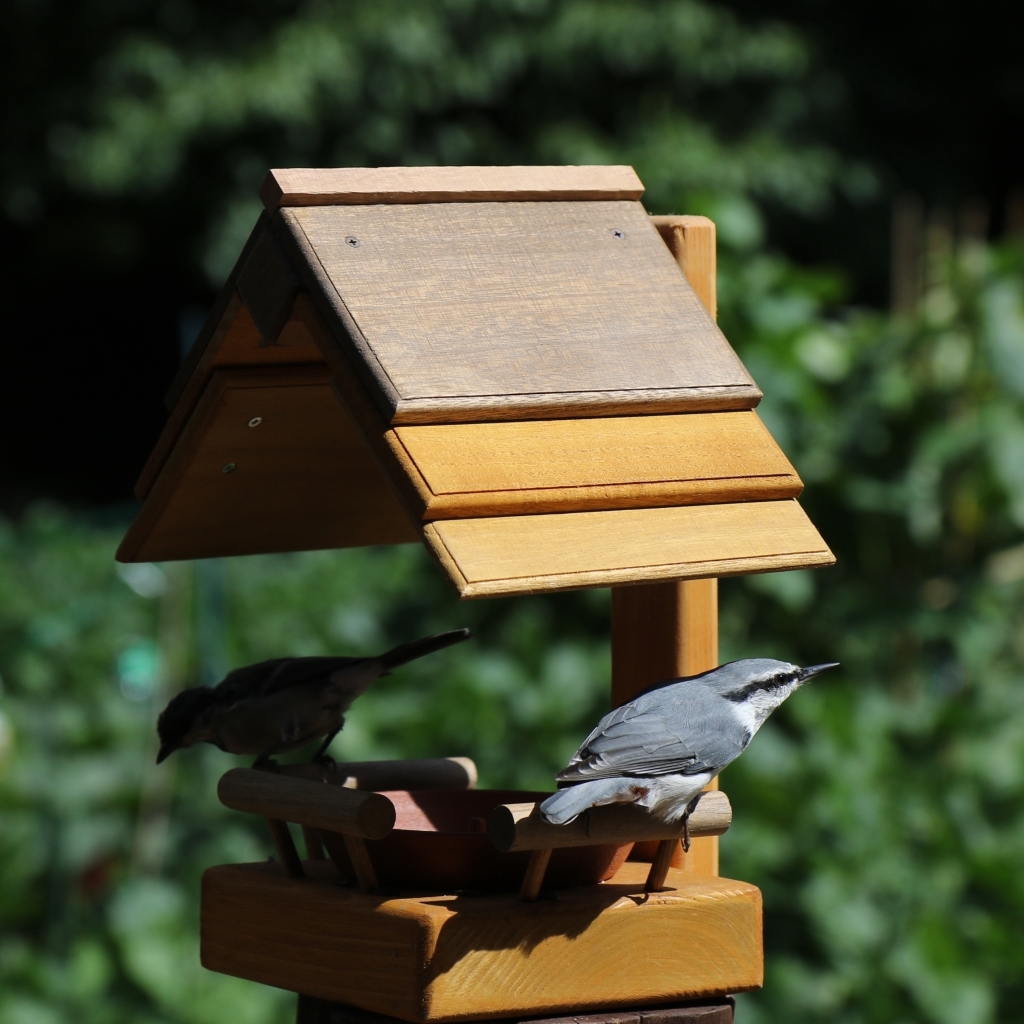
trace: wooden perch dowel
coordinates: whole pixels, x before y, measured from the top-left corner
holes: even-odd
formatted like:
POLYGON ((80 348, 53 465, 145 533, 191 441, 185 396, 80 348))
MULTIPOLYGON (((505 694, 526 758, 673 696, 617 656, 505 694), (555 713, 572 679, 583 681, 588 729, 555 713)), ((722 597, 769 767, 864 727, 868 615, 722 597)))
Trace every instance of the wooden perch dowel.
POLYGON ((239 768, 228 771, 218 783, 218 797, 226 807, 281 821, 373 839, 383 838, 393 829, 396 817, 394 805, 381 794, 354 791, 343 787, 314 784, 304 779, 287 777, 278 773, 239 768))
POLYGON ((535 901, 539 896, 548 865, 553 851, 549 848, 534 850, 531 854, 526 873, 520 891, 520 899, 526 902, 535 901))
MULTIPOLYGON (((543 820, 533 803, 500 805, 493 811, 489 820, 488 831, 496 847, 503 852, 681 838, 685 832, 682 821, 669 825, 654 819, 642 808, 632 805, 614 805, 592 808, 567 825, 553 825, 543 820)), ((730 827, 732 812, 726 793, 712 791, 702 793, 689 819, 689 832, 692 837, 722 834, 730 827)))
POLYGON ((462 790, 475 788, 478 776, 475 763, 468 757, 392 760, 286 765, 280 766, 278 774, 294 778, 306 779, 363 791, 449 789, 462 790))
POLYGON ((669 839, 660 841, 645 884, 645 892, 658 892, 664 887, 667 876, 679 844, 679 839, 669 839))
POLYGON ((287 822, 268 817, 268 824, 280 859, 289 877, 299 878, 304 877, 305 873, 288 826, 287 822))

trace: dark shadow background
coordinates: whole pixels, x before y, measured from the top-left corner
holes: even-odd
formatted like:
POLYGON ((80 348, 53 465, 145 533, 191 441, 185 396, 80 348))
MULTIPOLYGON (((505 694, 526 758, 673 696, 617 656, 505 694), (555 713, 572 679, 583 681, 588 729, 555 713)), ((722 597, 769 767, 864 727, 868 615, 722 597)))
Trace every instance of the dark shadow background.
MULTIPOLYGON (((213 290, 197 269, 197 254, 207 217, 232 187, 231 151, 214 140, 192 152, 171 187, 152 195, 108 200, 73 189, 53 168, 64 122, 88 116, 87 93, 111 36, 142 29, 172 38, 185 33, 212 46, 237 47, 288 16, 296 5, 268 0, 243 4, 217 0, 194 9, 163 3, 93 3, 5 4, 0 15, 1 132, 0 179, 7 189, 0 219, 0 302, 4 311, 4 369, 0 379, 0 492, 4 511, 14 512, 36 497, 51 497, 81 508, 129 501, 133 482, 164 421, 163 394, 213 290)), ((807 85, 827 98, 799 129, 808 141, 828 145, 873 167, 881 187, 869 201, 838 198, 826 214, 812 218, 766 202, 769 243, 801 264, 842 268, 853 302, 884 308, 889 298, 889 222, 892 197, 906 191, 954 212, 972 202, 992 239, 1022 228, 1024 207, 1024 63, 1020 55, 1021 6, 1012 2, 815 2, 811 0, 731 0, 732 9, 747 23, 786 20, 812 40, 814 68, 807 85)), ((513 156, 521 153, 531 110, 562 105, 564 114, 600 120, 652 84, 606 77, 599 88, 557 94, 529 81, 476 110, 513 156)), ((288 141, 268 136, 262 146, 287 158, 288 141)))

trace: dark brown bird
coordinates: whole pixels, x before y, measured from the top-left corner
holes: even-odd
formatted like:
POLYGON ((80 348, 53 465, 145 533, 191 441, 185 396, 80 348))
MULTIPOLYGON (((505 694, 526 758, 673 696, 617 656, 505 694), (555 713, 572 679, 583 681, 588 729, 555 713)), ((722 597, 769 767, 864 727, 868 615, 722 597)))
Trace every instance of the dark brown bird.
POLYGON ((344 724, 344 712, 373 682, 399 666, 470 638, 470 630, 461 628, 404 644, 374 658, 332 657, 294 657, 269 660, 231 671, 216 687, 195 687, 182 691, 171 700, 158 719, 157 729, 161 744, 157 759, 158 764, 178 749, 205 741, 233 754, 258 755, 255 764, 265 763, 272 755, 299 749, 319 737, 324 737, 312 760, 320 759, 344 724))

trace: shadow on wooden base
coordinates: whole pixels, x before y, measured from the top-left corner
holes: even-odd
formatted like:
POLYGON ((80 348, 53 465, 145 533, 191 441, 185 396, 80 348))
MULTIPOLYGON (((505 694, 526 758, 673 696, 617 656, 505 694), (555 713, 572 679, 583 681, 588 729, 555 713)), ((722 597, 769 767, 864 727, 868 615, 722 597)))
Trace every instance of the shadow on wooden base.
POLYGON ((339 884, 333 869, 322 861, 305 861, 306 879, 291 879, 278 864, 228 865, 209 869, 203 878, 201 959, 209 969, 412 1022, 454 1021, 519 1016, 556 1016, 586 1005, 592 1012, 713 997, 760 987, 763 976, 760 891, 749 883, 670 870, 662 893, 645 893, 648 865, 628 862, 609 883, 542 894, 539 901, 526 904, 513 895, 449 894, 370 895, 339 884))

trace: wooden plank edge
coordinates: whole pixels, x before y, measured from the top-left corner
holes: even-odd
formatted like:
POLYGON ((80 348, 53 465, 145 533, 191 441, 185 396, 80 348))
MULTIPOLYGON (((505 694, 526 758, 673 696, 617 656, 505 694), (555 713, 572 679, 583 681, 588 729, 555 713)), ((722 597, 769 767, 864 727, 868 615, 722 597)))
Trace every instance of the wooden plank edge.
POLYGON ((404 489, 408 492, 412 507, 416 510, 417 518, 424 520, 432 518, 428 513, 433 503, 438 500, 438 496, 434 494, 418 466, 395 430, 388 429, 386 425, 381 437, 395 469, 405 485, 404 489))
POLYGON ((455 493, 425 496, 423 520, 432 521, 570 512, 605 511, 712 504, 727 504, 758 501, 784 500, 798 497, 803 491, 802 481, 794 474, 775 474, 761 477, 721 478, 711 480, 679 481, 617 485, 582 485, 574 487, 455 493))
MULTIPOLYGON (((469 583, 458 569, 458 575, 445 567, 462 598, 510 596, 561 591, 718 577, 748 575, 797 569, 825 568, 835 564, 836 558, 828 548, 824 550, 695 562, 668 564, 660 566, 591 571, 482 581, 469 583)), ((447 558, 458 568, 448 553, 447 558)), ((429 527, 423 531, 426 538, 429 527)))
POLYGON ((321 352, 331 374, 332 391, 345 412, 353 422, 377 462, 414 529, 419 531, 429 489, 411 460, 406 464, 395 449, 398 435, 393 436, 378 407, 364 386, 348 353, 336 343, 324 318, 308 293, 302 292, 296 299, 295 316, 302 321, 321 352))
POLYGON ((282 207, 325 205, 403 204, 464 202, 564 201, 636 201, 643 195, 644 187, 633 168, 626 165, 521 166, 461 166, 361 168, 301 168, 269 170, 259 190, 260 197, 267 211, 273 212, 282 207))
POLYGON ((605 416, 647 415, 704 412, 746 411, 756 408, 764 395, 755 384, 738 384, 647 390, 639 392, 629 390, 516 395, 502 396, 503 404, 499 409, 493 405, 493 396, 471 396, 441 399, 433 398, 396 399, 389 423, 394 426, 531 419, 572 419, 605 416))
POLYGON ((431 524, 427 524, 423 529, 423 539, 428 550, 434 557, 461 599, 475 596, 489 596, 470 593, 470 585, 435 527, 431 524))
POLYGON ((323 323, 325 336, 318 342, 329 364, 328 351, 337 348, 343 354, 356 376, 365 386, 370 397, 386 420, 392 420, 400 399, 399 392, 363 335, 347 306, 320 260, 301 224, 287 208, 281 208, 275 215, 273 223, 281 226, 278 236, 295 267, 323 323))
POLYGON ((717 321, 717 262, 716 225, 710 218, 697 215, 653 215, 651 221, 672 253, 691 286, 710 313, 717 321))

